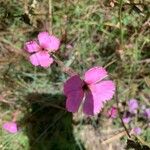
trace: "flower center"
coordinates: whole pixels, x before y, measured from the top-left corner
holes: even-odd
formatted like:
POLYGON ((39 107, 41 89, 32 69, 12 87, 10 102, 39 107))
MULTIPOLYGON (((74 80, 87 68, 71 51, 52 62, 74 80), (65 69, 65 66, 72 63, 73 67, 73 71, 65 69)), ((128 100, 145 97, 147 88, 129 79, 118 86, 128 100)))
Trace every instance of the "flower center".
POLYGON ((83 90, 88 91, 89 89, 88 85, 85 83, 84 82, 83 90))
POLYGON ((43 51, 45 51, 45 49, 43 48, 40 49, 43 51))

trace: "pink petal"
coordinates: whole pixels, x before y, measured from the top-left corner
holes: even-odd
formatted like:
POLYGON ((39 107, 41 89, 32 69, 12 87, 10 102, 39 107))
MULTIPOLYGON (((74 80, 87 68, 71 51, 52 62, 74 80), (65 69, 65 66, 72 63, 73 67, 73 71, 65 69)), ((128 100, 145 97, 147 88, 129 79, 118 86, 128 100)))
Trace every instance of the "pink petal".
POLYGON ((81 80, 79 75, 76 75, 71 77, 65 82, 64 87, 64 91, 65 95, 68 95, 70 92, 82 90, 82 88, 84 84, 85 83, 81 80))
POLYGON ((96 94, 97 98, 98 96, 99 101, 105 102, 112 99, 113 96, 115 92, 115 85, 113 81, 109 80, 107 81, 102 81, 98 83, 90 85, 89 87, 92 93, 92 94, 96 94))
POLYGON ((78 91, 75 91, 71 92, 67 95, 66 108, 69 112, 77 112, 82 101, 84 96, 84 93, 82 89, 78 91))
POLYGON ((25 45, 25 50, 29 52, 30 53, 31 53, 35 52, 40 51, 40 46, 35 42, 37 41, 28 41, 30 42, 26 42, 25 45))
POLYGON ((7 122, 3 124, 3 128, 7 131, 11 133, 16 133, 18 131, 17 126, 18 125, 14 122, 7 122))
POLYGON ((47 53, 49 52, 41 51, 39 52, 38 52, 34 54, 33 53, 30 57, 30 62, 35 66, 41 66, 46 68, 50 66, 53 62, 53 58, 51 58, 49 54, 47 53))
POLYGON ((92 84, 101 80, 107 77, 108 75, 107 76, 107 71, 102 67, 94 67, 90 69, 86 72, 85 73, 84 78, 86 79, 84 79, 87 84, 92 84))
POLYGON ((49 50, 50 52, 57 51, 59 48, 60 44, 60 40, 56 37, 52 35, 50 36, 48 32, 40 32, 38 35, 38 39, 41 47, 43 47, 45 49, 49 50))
POLYGON ((38 66, 39 65, 38 56, 37 58, 37 53, 33 54, 30 56, 30 61, 34 66, 38 66))
POLYGON ((53 62, 53 58, 49 56, 51 55, 48 54, 48 52, 40 52, 39 54, 39 58, 40 66, 48 68, 46 67, 49 67, 53 62))
POLYGON ((87 93, 86 91, 86 96, 85 101, 83 105, 83 112, 87 115, 91 115, 91 116, 95 115, 99 113, 103 107, 103 105, 102 101, 100 101, 98 97, 96 97, 98 96, 92 93, 90 92, 92 91, 88 91, 87 93))

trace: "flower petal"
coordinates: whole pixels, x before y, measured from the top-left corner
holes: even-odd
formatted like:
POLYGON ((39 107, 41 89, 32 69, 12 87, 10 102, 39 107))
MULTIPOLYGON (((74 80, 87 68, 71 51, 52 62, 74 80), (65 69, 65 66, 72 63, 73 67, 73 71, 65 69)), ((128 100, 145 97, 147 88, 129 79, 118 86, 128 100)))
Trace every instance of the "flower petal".
POLYGON ((31 53, 35 52, 40 51, 40 47, 37 43, 36 41, 28 41, 30 42, 26 42, 25 45, 25 50, 29 52, 30 53, 31 53))
POLYGON ((85 100, 83 106, 83 112, 87 115, 91 115, 91 116, 95 115, 99 113, 103 107, 103 105, 102 101, 100 101, 98 97, 92 93, 90 92, 92 91, 88 91, 87 93, 86 91, 86 95, 85 100))
POLYGON ((77 112, 82 101, 84 96, 84 93, 82 89, 78 91, 75 91, 71 92, 67 95, 66 108, 69 112, 77 112))
POLYGON ((56 37, 52 35, 50 37, 51 43, 49 43, 49 48, 48 49, 53 52, 58 50, 60 45, 60 40, 56 37))
POLYGON ((30 59, 30 61, 34 66, 38 66, 39 65, 38 56, 37 58, 37 53, 33 54, 32 54, 29 59, 30 59))
POLYGON ((90 69, 86 72, 85 71, 84 79, 87 84, 92 84, 101 80, 107 77, 108 75, 106 70, 102 67, 94 67, 90 69))
POLYGON ((95 93, 99 100, 100 101, 105 102, 112 99, 113 96, 115 92, 115 85, 113 81, 109 80, 105 81, 102 81, 98 83, 90 85, 89 87, 93 95, 93 93, 95 93))
POLYGON ((3 128, 7 131, 11 133, 16 133, 18 131, 17 126, 18 125, 14 122, 7 122, 3 124, 3 128))
POLYGON ((46 68, 50 66, 53 62, 53 58, 51 58, 49 54, 47 53, 49 52, 41 51, 39 52, 38 52, 34 54, 33 53, 30 57, 30 62, 35 66, 39 66, 39 65, 46 68))
POLYGON ((75 75, 71 77, 65 82, 64 87, 64 91, 65 95, 68 95, 70 92, 82 90, 82 88, 84 84, 85 83, 81 80, 79 75, 75 75))
POLYGON ((42 67, 46 67, 46 68, 50 66, 53 62, 53 58, 49 56, 51 55, 48 54, 48 52, 39 52, 39 60, 40 64, 42 67))
POLYGON ((60 44, 60 40, 56 37, 52 35, 48 35, 50 34, 47 32, 40 32, 38 35, 38 39, 41 47, 50 51, 50 52, 57 51, 59 48, 60 44))

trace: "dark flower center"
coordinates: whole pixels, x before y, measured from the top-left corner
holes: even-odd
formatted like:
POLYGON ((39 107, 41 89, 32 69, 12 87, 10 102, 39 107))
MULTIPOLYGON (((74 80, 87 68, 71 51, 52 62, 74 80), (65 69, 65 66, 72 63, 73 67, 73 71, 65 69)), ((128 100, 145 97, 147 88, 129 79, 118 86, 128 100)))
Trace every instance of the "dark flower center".
POLYGON ((87 90, 85 91, 89 90, 89 88, 87 84, 85 83, 84 82, 83 90, 87 90))
POLYGON ((40 49, 43 51, 46 49, 42 48, 40 49))

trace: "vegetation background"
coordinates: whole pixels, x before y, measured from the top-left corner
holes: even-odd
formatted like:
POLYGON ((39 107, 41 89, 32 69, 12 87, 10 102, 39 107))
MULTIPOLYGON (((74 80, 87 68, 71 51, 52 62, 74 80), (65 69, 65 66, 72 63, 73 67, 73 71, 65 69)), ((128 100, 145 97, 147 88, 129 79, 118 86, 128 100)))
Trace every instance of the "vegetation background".
POLYGON ((130 98, 136 98, 139 102, 140 106, 150 107, 150 36, 149 0, 86 0, 25 0, 0 0, 0 95, 0 125, 7 121, 10 121, 17 112, 17 122, 20 128, 18 134, 9 134, 0 127, 0 150, 53 150, 97 150, 101 149, 116 150, 130 149, 130 148, 147 150, 150 142, 150 128, 148 120, 141 119, 141 116, 133 116, 136 118, 126 127, 130 130, 133 126, 140 126, 142 129, 142 134, 137 137, 133 137, 134 140, 128 140, 120 121, 119 117, 113 120, 109 119, 106 115, 107 109, 112 106, 116 106, 115 100, 107 104, 102 113, 95 117, 85 117, 80 110, 77 114, 68 113, 64 110, 65 98, 63 95, 63 83, 68 77, 66 74, 62 73, 60 68, 55 64, 50 68, 46 69, 32 66, 27 59, 24 49, 24 43, 29 40, 35 38, 40 31, 52 30, 55 35, 61 39, 61 46, 57 56, 63 61, 65 65, 71 67, 81 74, 86 70, 94 66, 104 66, 110 73, 112 77, 118 84, 118 88, 119 106, 122 113, 127 110, 127 103, 130 98))

